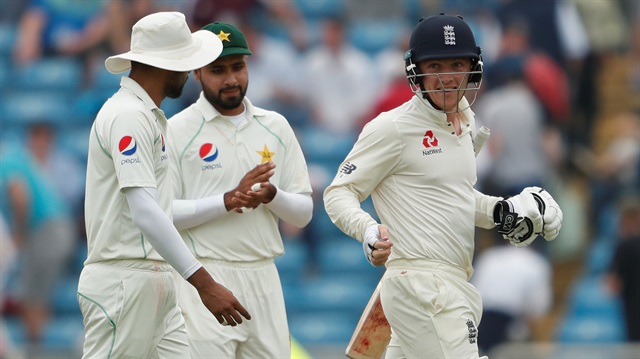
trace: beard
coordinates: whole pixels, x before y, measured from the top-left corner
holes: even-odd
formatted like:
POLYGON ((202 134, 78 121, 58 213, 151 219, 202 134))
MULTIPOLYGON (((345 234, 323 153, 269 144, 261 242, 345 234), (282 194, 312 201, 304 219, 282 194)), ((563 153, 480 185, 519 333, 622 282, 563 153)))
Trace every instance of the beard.
POLYGON ((182 94, 184 85, 180 85, 182 86, 172 86, 167 89, 166 93, 166 97, 168 97, 174 99, 179 98, 182 94))
MULTIPOLYGON (((207 88, 203 88, 204 97, 216 108, 220 108, 226 110, 231 110, 236 108, 240 106, 246 94, 246 86, 244 89, 241 85, 231 87, 239 89, 240 95, 223 97, 222 90, 220 90, 217 94, 207 88)), ((230 88, 224 88, 227 89, 232 89, 230 88)))
POLYGON ((189 77, 185 77, 184 81, 180 82, 182 83, 169 84, 166 86, 165 91, 166 97, 168 97, 174 99, 178 98, 182 95, 183 89, 189 77))

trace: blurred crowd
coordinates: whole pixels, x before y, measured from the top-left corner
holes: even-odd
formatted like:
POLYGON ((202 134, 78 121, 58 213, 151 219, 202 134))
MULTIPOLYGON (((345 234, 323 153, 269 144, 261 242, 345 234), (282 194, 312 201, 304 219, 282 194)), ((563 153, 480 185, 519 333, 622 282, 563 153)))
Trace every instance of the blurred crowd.
MULTIPOLYGON (((636 0, 291 0, 16 0, 0 2, 1 73, 0 78, 0 202, 3 227, 0 258, 0 290, 3 316, 18 318, 23 322, 25 343, 39 344, 50 316, 51 297, 61 277, 81 266, 84 243, 83 210, 85 151, 92 118, 106 98, 118 88, 119 77, 107 74, 103 64, 107 56, 128 51, 131 25, 151 12, 173 10, 185 13, 193 31, 214 20, 236 24, 246 35, 251 48, 249 97, 255 105, 282 113, 293 126, 306 153, 316 201, 316 219, 304 230, 282 228, 288 240, 304 241, 309 251, 308 276, 317 275, 317 245, 324 231, 321 195, 362 127, 376 115, 402 104, 413 95, 405 77, 403 57, 411 31, 419 18, 441 12, 461 15, 471 25, 482 51, 485 75, 474 109, 479 123, 491 128, 491 138, 478 158, 478 187, 488 194, 508 197, 524 186, 544 186, 560 203, 565 215, 563 231, 554 242, 537 241, 528 249, 502 248, 492 232, 478 231, 476 280, 488 313, 483 322, 487 334, 508 326, 520 328, 493 336, 502 340, 554 340, 548 325, 559 325, 561 316, 568 310, 571 284, 592 274, 596 279, 607 274, 617 278, 609 291, 639 302, 624 286, 640 286, 637 276, 625 275, 609 262, 621 242, 640 241, 640 232, 620 229, 621 212, 637 210, 640 190, 640 9, 636 0), (533 273, 511 285, 506 274, 525 270, 533 273), (600 265, 589 262, 592 257, 602 258, 600 265), (63 65, 73 63, 71 72, 63 65)), ((162 103, 168 118, 196 100, 199 86, 190 78, 182 98, 162 103)), ((0 358, 7 356, 12 344, 0 327, 0 358)), ((638 261, 624 270, 638 273, 638 261)), ((487 352, 497 343, 481 343, 487 352)))

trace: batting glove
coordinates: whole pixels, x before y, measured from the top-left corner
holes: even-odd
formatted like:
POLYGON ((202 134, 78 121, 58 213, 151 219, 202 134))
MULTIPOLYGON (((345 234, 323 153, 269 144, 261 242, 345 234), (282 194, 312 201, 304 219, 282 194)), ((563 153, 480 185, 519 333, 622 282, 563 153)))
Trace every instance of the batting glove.
POLYGON ((498 232, 513 245, 517 247, 528 246, 534 241, 538 234, 542 233, 544 222, 536 200, 530 190, 523 190, 520 194, 497 202, 494 208, 494 221, 498 229, 498 232))
POLYGON ((548 242, 556 238, 562 226, 563 214, 558 204, 545 189, 538 187, 528 187, 523 190, 532 194, 537 203, 539 210, 543 217, 543 226, 542 235, 548 242))
POLYGON ((368 262, 372 264, 372 253, 375 249, 374 245, 376 241, 381 240, 380 232, 377 224, 369 226, 366 230, 363 242, 363 250, 366 258, 368 262))

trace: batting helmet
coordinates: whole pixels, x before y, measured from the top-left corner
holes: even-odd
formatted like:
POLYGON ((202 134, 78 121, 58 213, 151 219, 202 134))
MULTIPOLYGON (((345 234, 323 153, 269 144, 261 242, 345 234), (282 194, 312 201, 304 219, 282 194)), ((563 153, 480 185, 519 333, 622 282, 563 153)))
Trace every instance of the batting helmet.
POLYGON ((468 74, 468 82, 476 85, 460 90, 464 91, 471 90, 478 91, 482 78, 482 65, 481 48, 477 46, 471 29, 461 16, 441 14, 425 18, 421 18, 410 36, 409 50, 404 55, 406 74, 412 89, 416 94, 420 92, 423 98, 429 98, 422 87, 422 82, 417 80, 421 75, 417 67, 418 62, 429 60, 452 58, 470 58, 472 65, 471 70, 468 74))

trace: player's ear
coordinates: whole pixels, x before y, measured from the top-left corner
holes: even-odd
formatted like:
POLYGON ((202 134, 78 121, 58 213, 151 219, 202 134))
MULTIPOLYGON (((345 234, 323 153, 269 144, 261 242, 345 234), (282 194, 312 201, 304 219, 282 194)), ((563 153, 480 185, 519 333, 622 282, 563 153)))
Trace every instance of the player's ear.
POLYGON ((201 69, 197 69, 195 70, 194 71, 194 76, 197 81, 200 81, 200 77, 201 69))

